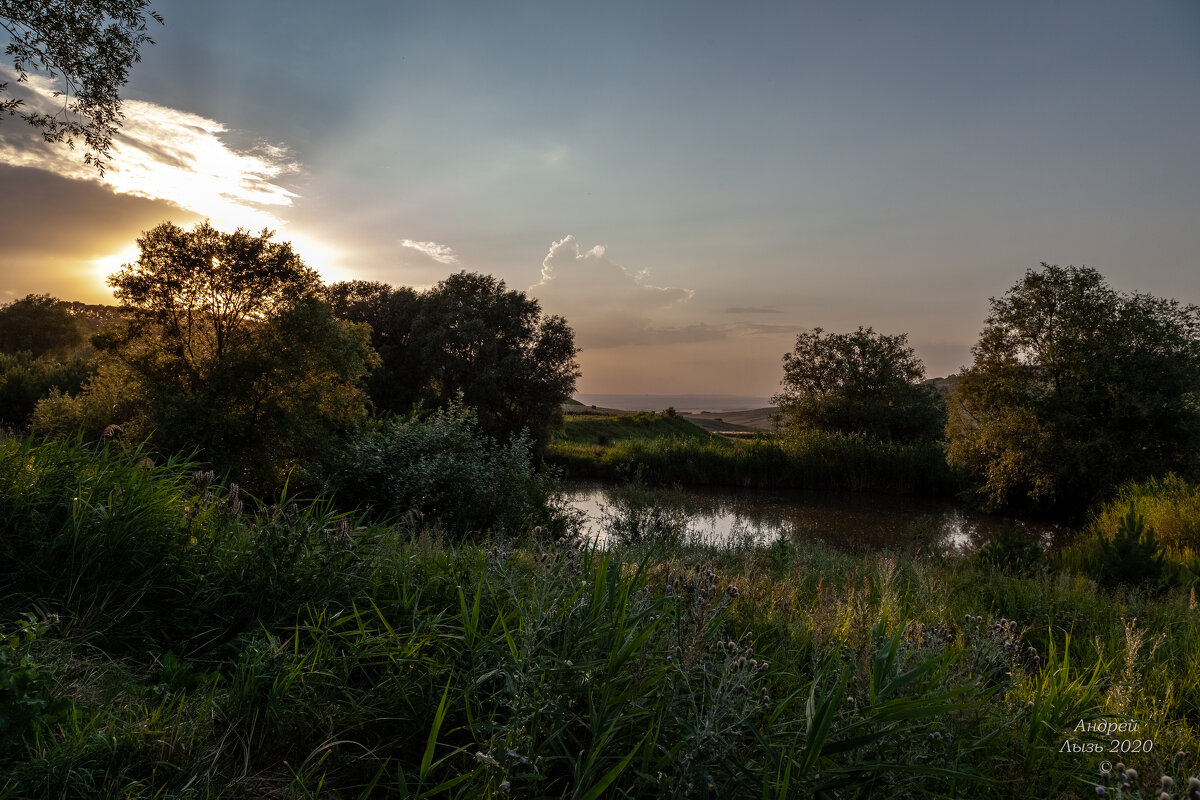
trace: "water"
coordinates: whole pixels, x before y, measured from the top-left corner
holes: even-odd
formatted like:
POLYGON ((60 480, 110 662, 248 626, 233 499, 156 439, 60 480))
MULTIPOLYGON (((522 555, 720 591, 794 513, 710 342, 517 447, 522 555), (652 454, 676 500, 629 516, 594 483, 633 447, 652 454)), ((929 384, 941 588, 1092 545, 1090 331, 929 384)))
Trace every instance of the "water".
MULTIPOLYGON (((1066 528, 1050 523, 1030 523, 976 513, 948 500, 862 493, 795 490, 791 491, 690 487, 684 490, 662 492, 659 502, 686 510, 688 534, 711 544, 743 539, 767 544, 783 536, 795 541, 818 540, 849 551, 935 546, 944 550, 970 551, 1007 526, 1040 538, 1045 546, 1052 546, 1070 532, 1066 528)), ((569 483, 566 495, 569 502, 587 516, 586 528, 591 535, 605 540, 605 513, 611 514, 618 504, 613 485, 594 482, 569 483)))

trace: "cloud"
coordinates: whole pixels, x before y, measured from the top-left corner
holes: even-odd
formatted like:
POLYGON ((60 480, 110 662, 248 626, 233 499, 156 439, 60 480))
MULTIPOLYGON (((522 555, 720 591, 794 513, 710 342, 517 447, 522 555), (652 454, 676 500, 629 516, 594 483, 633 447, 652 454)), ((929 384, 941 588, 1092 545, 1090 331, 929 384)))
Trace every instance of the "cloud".
POLYGON ((399 242, 404 247, 416 250, 442 264, 460 264, 459 258, 450 246, 430 241, 425 242, 408 239, 404 239, 399 242))
MULTIPOLYGON (((144 101, 127 100, 122 103, 125 120, 112 143, 112 157, 103 176, 83 163, 81 153, 43 142, 27 125, 7 124, 0 128, 0 164, 44 170, 69 179, 100 183, 115 193, 166 201, 181 208, 212 219, 217 227, 277 228, 282 224, 276 215, 278 209, 290 206, 298 195, 279 183, 281 178, 300 169, 285 147, 264 143, 240 149, 224 141, 230 131, 225 124, 192 113, 144 101)), ((9 80, 11 88, 19 88, 27 109, 51 113, 61 107, 62 99, 51 96, 56 84, 40 76, 30 76, 27 83, 17 85, 11 71, 0 69, 0 80, 9 80)))
POLYGON ((730 307, 725 309, 725 313, 732 314, 777 314, 782 313, 779 309, 773 306, 758 306, 756 307, 730 307))
POLYGON ((724 327, 702 323, 679 326, 664 324, 661 317, 692 298, 695 293, 689 289, 656 286, 650 283, 647 270, 631 271, 613 262, 601 244, 583 252, 573 235, 552 244, 543 262, 540 281, 528 290, 540 300, 546 312, 563 315, 575 330, 577 342, 583 349, 616 347, 639 344, 664 344, 705 341, 723 338, 726 334, 724 327))

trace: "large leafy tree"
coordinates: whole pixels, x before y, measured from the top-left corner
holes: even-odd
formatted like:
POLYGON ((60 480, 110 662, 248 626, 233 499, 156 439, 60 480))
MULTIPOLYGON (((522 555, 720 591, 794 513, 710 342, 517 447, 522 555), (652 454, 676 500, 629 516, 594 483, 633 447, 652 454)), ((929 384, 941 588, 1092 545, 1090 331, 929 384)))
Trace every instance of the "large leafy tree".
POLYGON ((491 276, 460 271, 424 293, 365 282, 335 284, 325 294, 338 315, 372 325, 373 341, 382 363, 369 384, 375 407, 404 414, 415 407, 446 408, 459 400, 476 412, 481 430, 499 441, 526 429, 539 447, 547 442, 563 401, 569 398, 579 375, 573 331, 562 317, 544 315, 537 301, 491 276))
POLYGON ((132 319, 125 331, 97 339, 121 367, 101 371, 97 378, 124 381, 121 391, 93 383, 87 393, 101 400, 116 395, 137 400, 136 430, 152 433, 159 448, 169 451, 199 446, 202 456, 263 488, 274 488, 288 468, 303 467, 321 455, 334 437, 365 415, 365 398, 357 385, 374 359, 367 327, 336 319, 317 295, 319 280, 287 244, 273 241, 271 231, 222 233, 204 222, 188 232, 167 222, 139 238, 140 257, 108 279, 132 319))
POLYGON ((1044 264, 1030 271, 1001 298, 991 300, 991 313, 974 351, 974 365, 962 373, 949 398, 949 462, 971 474, 982 497, 994 504, 1057 504, 1064 510, 1075 511, 1104 495, 1122 481, 1195 468, 1200 447, 1200 308, 1161 298, 1116 292, 1095 269, 1044 264))
POLYGON ((147 32, 147 20, 164 21, 150 6, 149 0, 0 0, 0 27, 11 37, 5 51, 20 84, 26 81, 30 72, 61 80, 63 103, 53 114, 27 109, 20 98, 4 97, 8 84, 0 82, 0 115, 17 116, 40 130, 47 141, 73 143, 81 139, 86 147, 85 161, 103 171, 113 138, 122 120, 120 90, 125 86, 132 65, 140 60, 143 46, 154 43, 147 32))
POLYGON ((0 352, 10 353, 29 352, 34 358, 51 354, 65 354, 83 343, 83 337, 80 327, 64 302, 48 295, 31 294, 0 307, 0 352))
POLYGON ((827 333, 820 328, 798 334, 794 350, 783 357, 784 376, 781 390, 771 400, 779 406, 783 424, 797 428, 869 435, 880 439, 907 442, 938 437, 944 418, 941 399, 934 390, 922 383, 925 368, 908 343, 906 334, 886 335, 860 326, 855 332, 846 334, 827 333))

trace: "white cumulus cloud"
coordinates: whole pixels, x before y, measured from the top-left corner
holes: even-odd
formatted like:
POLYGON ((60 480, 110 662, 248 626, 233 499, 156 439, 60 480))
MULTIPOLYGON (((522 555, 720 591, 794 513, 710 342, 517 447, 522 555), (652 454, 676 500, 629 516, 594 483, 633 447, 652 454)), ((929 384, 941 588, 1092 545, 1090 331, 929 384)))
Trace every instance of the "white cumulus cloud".
MULTIPOLYGON (((292 205, 296 194, 279 183, 281 178, 300 169, 285 147, 264 143, 248 148, 237 148, 224 140, 230 129, 224 124, 192 113, 149 102, 126 99, 122 104, 125 120, 113 141, 110 161, 103 176, 82 162, 82 153, 44 142, 25 125, 5 124, 0 130, 0 163, 43 170, 71 179, 99 182, 118 193, 167 201, 181 208, 211 218, 216 227, 280 227, 275 210, 292 205)), ((30 76, 28 83, 17 85, 11 72, 0 69, 0 80, 9 80, 10 89, 18 87, 26 108, 51 113, 62 105, 62 99, 51 96, 56 84, 40 76, 30 76)))
POLYGON ((436 261, 443 264, 460 264, 458 257, 450 246, 432 241, 417 241, 410 239, 404 239, 399 242, 404 247, 416 250, 436 261))
POLYGON ((547 312, 564 316, 575 330, 578 344, 585 349, 641 344, 659 344, 704 341, 721 338, 725 335, 725 328, 702 323, 682 326, 664 324, 661 317, 674 307, 687 302, 695 293, 690 289, 657 286, 650 283, 648 270, 632 271, 610 260, 601 244, 584 251, 571 234, 553 243, 543 261, 540 281, 529 289, 547 312))

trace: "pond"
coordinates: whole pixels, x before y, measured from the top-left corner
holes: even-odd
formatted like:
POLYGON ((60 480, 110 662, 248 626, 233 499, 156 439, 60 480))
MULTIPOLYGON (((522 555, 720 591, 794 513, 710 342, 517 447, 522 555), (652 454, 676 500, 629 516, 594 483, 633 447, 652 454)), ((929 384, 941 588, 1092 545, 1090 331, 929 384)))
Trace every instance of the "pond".
MULTIPOLYGON (((664 490, 635 490, 634 506, 652 496, 656 504, 672 512, 672 518, 684 521, 689 537, 715 544, 736 540, 769 543, 783 536, 795 541, 818 540, 851 551, 933 546, 948 551, 973 551, 996 532, 1017 528, 1051 548, 1073 533, 1069 527, 1049 522, 1029 522, 978 513, 946 499, 861 493, 803 490, 761 490, 703 487, 676 488, 664 490)), ((603 543, 614 523, 631 505, 631 492, 615 485, 596 482, 569 482, 565 495, 569 503, 586 515, 585 529, 603 543)))

